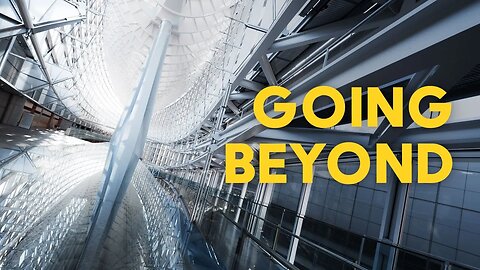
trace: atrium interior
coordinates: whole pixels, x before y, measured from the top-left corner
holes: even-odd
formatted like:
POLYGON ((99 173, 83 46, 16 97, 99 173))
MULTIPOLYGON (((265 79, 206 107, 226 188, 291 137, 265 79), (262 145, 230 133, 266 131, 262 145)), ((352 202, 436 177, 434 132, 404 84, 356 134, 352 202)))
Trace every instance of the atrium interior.
MULTIPOLYGON (((480 1, 474 0, 19 0, 0 0, 0 269, 340 269, 463 270, 480 269, 480 109, 480 1), (452 104, 452 113, 445 125, 432 129, 420 128, 405 112, 403 127, 394 127, 383 114, 378 116, 378 127, 352 128, 352 116, 346 113, 335 127, 320 129, 311 125, 300 108, 307 92, 320 85, 333 86, 343 95, 347 112, 352 112, 351 87, 377 86, 389 102, 393 99, 392 87, 403 87, 405 101, 421 86, 436 85, 447 91, 442 100, 452 104), (433 141, 446 147, 453 157, 453 170, 443 182, 434 185, 402 184, 390 169, 385 185, 376 183, 374 145, 387 142, 397 154, 404 142, 415 144, 433 141), (247 183, 230 184, 225 182, 226 144, 246 143, 254 150, 253 165, 258 171, 260 143, 297 143, 310 150, 318 142, 326 143, 324 153, 315 160, 312 183, 302 182, 302 164, 291 148, 271 156, 286 162, 272 173, 288 175, 288 184, 265 183, 258 177, 247 183), (327 155, 335 145, 348 141, 362 145, 371 155, 371 170, 363 181, 353 185, 343 185, 334 180, 327 169, 327 155), (256 94, 267 86, 281 86, 292 91, 288 98, 268 98, 263 109, 272 117, 281 115, 275 108, 276 102, 295 102, 298 109, 292 122, 282 129, 265 128, 253 114, 256 94)), ((312 106, 317 117, 330 117, 334 106, 331 99, 319 99, 312 106)), ((344 173, 355 173, 360 163, 354 156, 342 156, 338 166, 344 173)), ((422 102, 419 109, 427 119, 439 116, 422 102)), ((428 169, 438 170, 441 162, 433 160, 428 169)), ((413 170, 417 170, 418 161, 414 155, 413 170)), ((361 122, 367 122, 365 108, 361 122)), ((364 91, 361 100, 368 100, 364 91)))

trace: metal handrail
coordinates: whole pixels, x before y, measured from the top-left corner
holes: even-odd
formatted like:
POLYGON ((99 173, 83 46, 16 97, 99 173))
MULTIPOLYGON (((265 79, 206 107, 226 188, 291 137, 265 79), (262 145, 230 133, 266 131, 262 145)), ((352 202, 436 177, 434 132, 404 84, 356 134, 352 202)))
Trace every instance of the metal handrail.
POLYGON ((224 213, 220 212, 225 218, 235 226, 240 229, 243 234, 244 234, 252 240, 262 248, 268 255, 272 257, 283 265, 289 268, 290 269, 298 270, 300 269, 293 264, 292 264, 287 260, 272 249, 269 247, 264 243, 253 235, 245 228, 233 220, 224 213))
MULTIPOLYGON (((420 255, 430 259, 433 259, 445 264, 457 266, 464 268, 471 269, 479 269, 469 265, 457 262, 452 262, 442 257, 420 251, 415 250, 403 247, 381 239, 377 239, 370 237, 366 235, 360 235, 349 231, 350 234, 358 236, 364 239, 370 240, 375 242, 378 244, 382 244, 400 250, 410 253, 420 255)), ((287 229, 276 224, 269 220, 253 214, 257 218, 263 220, 263 221, 273 225, 279 229, 283 231, 288 235, 296 238, 316 248, 323 249, 324 248, 313 242, 301 236, 295 235, 287 229)), ((250 213, 250 211, 233 203, 215 195, 214 194, 213 198, 217 198, 237 208, 245 211, 250 213)), ((248 199, 244 199, 245 201, 265 207, 269 207, 262 204, 257 203, 248 199)), ((295 218, 296 217, 304 219, 306 217, 295 214, 295 218)), ((235 194, 229 195, 235 197, 241 197, 235 194)), ((278 207, 284 210, 286 208, 278 207)), ((286 209, 289 211, 294 212, 290 210, 286 209)), ((331 251, 326 250, 330 253, 331 251)))
MULTIPOLYGON (((325 253, 330 256, 332 256, 341 261, 348 264, 356 269, 367 270, 369 270, 368 269, 356 263, 349 260, 344 257, 329 250, 315 243, 300 236, 294 234, 285 228, 268 220, 250 212, 251 211, 247 209, 234 204, 229 201, 227 201, 222 198, 216 197, 218 198, 226 202, 231 205, 235 206, 238 209, 244 210, 247 213, 254 216, 254 217, 271 224, 275 226, 276 228, 281 230, 287 234, 288 236, 297 238, 299 240, 312 246, 320 251, 325 253)), ((212 205, 212 204, 213 203, 209 202, 208 203, 212 205)), ((252 235, 252 237, 256 238, 256 237, 252 235)), ((261 241, 258 239, 254 239, 259 241, 261 241)))
MULTIPOLYGON (((252 215, 256 218, 268 223, 281 230, 291 237, 294 237, 314 247, 330 256, 332 256, 342 261, 343 262, 348 264, 357 269, 364 270, 368 269, 339 255, 323 247, 322 247, 315 243, 294 234, 288 230, 272 222, 253 213, 251 213, 249 209, 241 207, 242 206, 235 205, 231 202, 226 200, 225 199, 215 195, 212 196, 213 199, 217 198, 239 209, 243 210, 250 215, 252 215)), ((266 245, 254 236, 249 233, 255 242, 259 241, 264 245, 266 245)), ((207 203, 214 207, 214 205, 212 202, 207 200, 207 203)), ((232 221, 236 226, 240 228, 239 224, 233 221, 232 221)), ((252 200, 247 199, 248 202, 256 204, 252 200)), ((281 255, 280 257, 285 260, 281 255)), ((243 226, 241 229, 244 230, 243 226)))
MULTIPOLYGON (((241 210, 270 225, 274 228, 291 237, 297 238, 298 240, 332 256, 358 269, 367 269, 355 262, 350 261, 342 256, 319 245, 301 236, 297 236, 287 229, 267 219, 250 212, 250 210, 241 206, 234 204, 231 200, 227 200, 215 194, 211 196, 212 201, 206 201, 211 206, 218 208, 213 202, 215 199, 219 199, 234 207, 237 210, 241 210)), ((381 239, 376 239, 365 235, 361 235, 351 232, 348 232, 363 239, 373 241, 377 244, 381 244, 407 253, 420 255, 426 258, 435 260, 446 265, 456 266, 468 269, 478 269, 473 266, 457 262, 452 262, 439 256, 403 247, 381 239)), ((272 207, 250 200, 252 199, 244 198, 244 201, 261 207, 272 207)), ((230 194, 230 197, 240 198, 240 196, 236 194, 230 194)), ((295 217, 305 219, 305 216, 301 216, 295 213, 295 217)), ((189 188, 194 189, 192 186, 186 186, 189 188)), ((195 184, 195 182, 186 180, 195 184)), ((285 210, 285 208, 279 207, 281 209, 285 210)), ((256 240, 261 241, 257 238, 256 240)))

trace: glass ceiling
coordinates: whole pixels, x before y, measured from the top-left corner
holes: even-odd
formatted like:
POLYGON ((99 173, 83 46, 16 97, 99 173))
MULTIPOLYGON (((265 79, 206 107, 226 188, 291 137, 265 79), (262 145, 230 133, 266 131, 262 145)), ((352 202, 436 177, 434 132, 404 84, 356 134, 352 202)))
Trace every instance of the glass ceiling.
MULTIPOLYGON (((107 129, 115 127, 119 118, 139 80, 146 57, 162 20, 176 18, 176 23, 170 41, 158 91, 157 110, 160 110, 176 100, 191 88, 205 69, 213 55, 215 47, 223 37, 222 33, 228 26, 233 8, 238 0, 186 0, 179 13, 171 5, 170 0, 119 1, 97 0, 45 0, 39 1, 27 0, 13 1, 3 1, 0 5, 0 12, 8 18, 1 21, 0 28, 22 29, 22 27, 35 29, 24 35, 26 45, 30 52, 24 56, 19 77, 11 80, 11 84, 20 91, 30 96, 49 109, 63 116, 63 110, 67 111, 75 118, 81 119, 107 129), (34 30, 53 24, 59 25, 46 31, 34 30), (24 3, 28 14, 23 14, 19 3, 24 3), (29 59, 28 54, 32 54, 33 59, 29 59), (69 21, 73 23, 60 24, 69 21), (33 26, 29 27, 29 20, 33 26)), ((12 61, 9 61, 10 68, 17 68, 12 61)), ((22 44, 17 37, 17 43, 16 47, 22 44)))
POLYGON ((222 38, 221 32, 225 30, 228 25, 231 9, 236 1, 230 0, 192 0, 186 1, 181 12, 174 11, 165 0, 156 1, 152 0, 138 1, 129 0, 125 1, 111 1, 106 10, 104 38, 104 48, 109 48, 104 51, 107 69, 114 88, 118 91, 120 100, 124 103, 128 102, 130 94, 137 84, 143 65, 158 29, 160 21, 167 18, 178 17, 178 26, 174 27, 163 68, 156 102, 158 108, 162 108, 176 100, 191 87, 195 79, 199 76, 208 60, 212 58, 214 48, 222 38))
POLYGON ((6 48, 10 40, 15 42, 4 70, 19 70, 15 76, 1 75, 16 89, 62 117, 73 120, 80 120, 89 125, 113 132, 124 109, 130 102, 130 96, 138 85, 147 56, 162 20, 171 20, 174 25, 167 50, 157 93, 156 106, 148 138, 164 142, 176 141, 192 133, 211 113, 229 86, 229 82, 252 52, 283 8, 286 0, 261 1, 251 0, 184 0, 179 10, 177 0, 129 0, 119 1, 97 0, 8 0, 0 4, 1 19, 0 46, 6 48))

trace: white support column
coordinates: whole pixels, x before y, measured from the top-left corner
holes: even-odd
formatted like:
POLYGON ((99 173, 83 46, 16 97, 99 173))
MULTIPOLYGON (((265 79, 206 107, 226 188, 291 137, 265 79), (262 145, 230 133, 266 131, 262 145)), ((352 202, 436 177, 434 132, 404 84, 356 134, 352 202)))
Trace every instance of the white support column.
POLYGON ((177 161, 178 159, 179 153, 175 151, 173 155, 172 160, 171 166, 175 166, 177 165, 177 161))
POLYGON ((161 144, 157 144, 156 156, 154 160, 153 159, 153 163, 158 165, 158 160, 160 159, 162 152, 163 149, 161 144))
POLYGON ((200 219, 206 211, 208 205, 207 202, 209 196, 210 196, 209 192, 210 188, 214 188, 219 180, 221 175, 216 169, 215 171, 211 171, 209 178, 208 176, 208 181, 204 191, 199 201, 200 205, 200 211, 198 215, 200 219))
POLYGON ((170 153, 168 162, 168 166, 172 166, 174 161, 175 153, 176 152, 172 149, 170 153))
POLYGON ((216 208, 218 205, 218 201, 222 190, 223 184, 225 180, 225 177, 226 175, 224 171, 223 173, 218 184, 217 185, 217 190, 215 198, 214 205, 216 208))
POLYGON ((182 164, 184 153, 182 151, 181 149, 177 158, 176 164, 178 165, 176 166, 180 166, 182 164))
POLYGON ((268 209, 268 205, 270 204, 272 197, 274 188, 274 184, 261 184, 264 186, 263 191, 262 197, 258 204, 260 204, 257 209, 257 213, 256 213, 258 217, 254 223, 252 232, 259 240, 260 238, 261 234, 264 223, 264 219, 266 218, 266 214, 268 209))
POLYGON ((241 211, 241 209, 240 209, 243 205, 243 204, 247 190, 248 186, 248 183, 244 183, 242 187, 242 189, 240 197, 238 204, 238 206, 235 217, 235 222, 237 222, 238 223, 241 211))
MULTIPOLYGON (((389 183, 389 188, 387 194, 387 198, 382 218, 379 238, 390 242, 395 245, 400 244, 403 225, 405 218, 405 212, 407 208, 408 197, 410 184, 406 185, 404 184, 400 184, 398 179, 390 168, 387 173, 390 175, 388 183, 389 183)), ((386 269, 395 269, 395 259, 397 255, 396 250, 389 248, 385 245, 377 244, 374 261, 374 270, 383 265, 386 265, 386 269)))
POLYGON ((162 166, 162 160, 165 154, 166 150, 165 145, 162 144, 160 147, 159 154, 157 158, 156 163, 157 165, 162 166))
POLYGON ((227 195, 224 202, 225 208, 224 206, 223 212, 225 213, 227 210, 229 205, 228 201, 229 203, 230 198, 233 188, 233 184, 230 184, 227 192, 227 195))
POLYGON ((167 157, 169 153, 168 146, 166 145, 164 145, 164 149, 163 153, 161 157, 160 164, 162 166, 166 166, 166 163, 167 157))
POLYGON ((173 154, 174 153, 170 146, 169 146, 165 162, 165 164, 168 168, 171 164, 171 162, 173 154))
POLYGON ((187 161, 189 155, 188 154, 187 152, 184 156, 183 154, 182 163, 183 164, 185 164, 187 161))
POLYGON ((250 216, 250 219, 248 223, 247 228, 249 232, 253 233, 254 224, 256 221, 256 216, 258 213, 259 209, 263 196, 265 189, 265 184, 259 183, 258 182, 254 198, 254 202, 252 206, 251 213, 254 214, 250 216))
POLYGON ((159 165, 160 160, 163 154, 164 148, 163 144, 159 144, 158 147, 157 157, 156 158, 154 163, 158 165, 159 165))
POLYGON ((169 161, 169 166, 173 166, 175 163, 175 161, 177 153, 173 148, 172 146, 172 149, 169 161))
POLYGON ((154 164, 156 164, 156 161, 159 155, 160 145, 157 143, 155 143, 154 154, 151 161, 154 164))
POLYGON ((196 183, 198 183, 198 188, 197 188, 194 200, 194 207, 192 213, 192 220, 197 221, 199 221, 198 214, 201 211, 199 210, 201 198, 204 191, 205 186, 203 182, 207 184, 209 179, 210 171, 204 169, 202 170, 197 171, 198 176, 196 178, 196 183))
MULTIPOLYGON (((307 208, 312 184, 303 184, 299 200, 297 212, 297 218, 296 216, 293 232, 294 235, 298 237, 301 233, 303 222, 307 208)), ((297 250, 298 246, 299 239, 293 236, 291 242, 290 240, 290 245, 287 258, 290 263, 294 264, 297 250)))
POLYGON ((79 265, 79 269, 94 269, 102 252, 103 243, 107 236, 122 200, 129 185, 138 162, 142 155, 155 101, 156 93, 165 56, 171 33, 172 25, 169 21, 163 21, 150 52, 138 87, 132 98, 130 106, 128 107, 118 125, 111 142, 105 166, 102 184, 97 203, 88 233, 81 259, 79 265))
POLYGON ((179 152, 175 152, 174 158, 173 161, 172 166, 178 166, 179 158, 181 154, 179 152))

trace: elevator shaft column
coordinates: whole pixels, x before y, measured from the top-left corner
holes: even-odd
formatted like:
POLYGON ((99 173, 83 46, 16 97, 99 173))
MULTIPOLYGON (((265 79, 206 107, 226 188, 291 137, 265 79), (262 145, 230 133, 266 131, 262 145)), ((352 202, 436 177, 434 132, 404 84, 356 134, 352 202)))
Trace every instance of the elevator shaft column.
POLYGON ((103 243, 106 238, 132 177, 138 162, 142 155, 155 101, 156 94, 163 64, 172 28, 172 23, 166 20, 161 23, 159 31, 149 54, 139 85, 132 98, 131 103, 122 116, 111 141, 104 171, 103 179, 99 193, 98 200, 89 230, 83 253, 78 269, 95 269, 102 251, 103 243))

